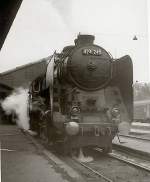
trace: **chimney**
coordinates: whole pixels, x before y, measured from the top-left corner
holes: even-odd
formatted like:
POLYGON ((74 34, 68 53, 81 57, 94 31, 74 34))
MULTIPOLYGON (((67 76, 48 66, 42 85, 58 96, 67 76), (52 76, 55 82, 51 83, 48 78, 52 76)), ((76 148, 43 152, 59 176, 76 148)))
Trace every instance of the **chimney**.
POLYGON ((95 37, 96 36, 90 35, 83 35, 79 34, 77 38, 77 39, 74 40, 76 46, 81 45, 89 44, 93 44, 95 37))

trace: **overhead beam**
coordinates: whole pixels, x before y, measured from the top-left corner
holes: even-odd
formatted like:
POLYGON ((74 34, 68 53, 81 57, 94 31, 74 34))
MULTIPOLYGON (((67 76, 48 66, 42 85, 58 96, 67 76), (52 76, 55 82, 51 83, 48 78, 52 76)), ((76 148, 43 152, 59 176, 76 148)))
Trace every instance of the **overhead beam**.
POLYGON ((14 20, 19 9, 22 2, 22 0, 2 0, 4 1, 0 1, 0 51, 6 38, 9 31, 14 20))

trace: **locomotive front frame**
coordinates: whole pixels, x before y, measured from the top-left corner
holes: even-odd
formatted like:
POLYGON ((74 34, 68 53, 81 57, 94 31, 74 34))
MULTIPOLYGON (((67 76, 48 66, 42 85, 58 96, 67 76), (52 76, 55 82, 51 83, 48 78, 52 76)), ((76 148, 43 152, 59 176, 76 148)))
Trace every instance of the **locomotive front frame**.
MULTIPOLYGON (((84 87, 75 82, 73 78, 68 78, 67 68, 67 61, 70 61, 70 57, 78 50, 82 47, 82 54, 87 57, 92 55, 98 57, 102 55, 101 51, 105 51, 109 55, 103 48, 94 45, 90 43, 91 44, 78 45, 70 47, 68 52, 63 52, 63 55, 54 53, 49 62, 47 69, 46 75, 43 75, 32 83, 31 88, 32 98, 37 97, 33 87, 34 83, 38 84, 39 90, 38 95, 46 98, 45 107, 42 118, 43 119, 34 125, 40 125, 38 130, 40 135, 45 138, 59 146, 61 143, 65 151, 71 151, 72 149, 87 146, 97 146, 103 149, 104 152, 111 152, 112 146, 112 140, 118 131, 118 125, 122 120, 126 120, 128 123, 131 122, 132 118, 132 65, 130 57, 126 56, 119 60, 114 60, 110 57, 109 61, 111 65, 110 78, 103 84, 96 88, 85 89, 85 83, 84 87), (118 71, 122 65, 130 69, 131 71, 129 77, 126 79, 123 72, 118 71), (123 92, 120 86, 123 79, 125 87, 129 89, 129 94, 123 92), (118 74, 120 77, 120 81, 116 81, 118 74), (78 91, 80 97, 76 96, 78 91), (44 97, 46 92, 47 97, 44 97), (83 96, 87 97, 85 100, 83 96), (97 50, 94 50, 96 46, 97 50)), ((95 69, 95 64, 90 65, 90 69, 95 69)), ((88 62, 86 68, 89 69, 88 62)), ((33 113, 31 110, 31 116, 33 113)))

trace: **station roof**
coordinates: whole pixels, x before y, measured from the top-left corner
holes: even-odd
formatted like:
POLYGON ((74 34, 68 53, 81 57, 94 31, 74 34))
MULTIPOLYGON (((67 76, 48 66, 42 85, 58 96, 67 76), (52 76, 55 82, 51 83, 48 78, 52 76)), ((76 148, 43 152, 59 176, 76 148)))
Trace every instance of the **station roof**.
POLYGON ((4 42, 11 26, 14 20, 19 8, 20 8, 20 6, 23 0, 2 0, 4 1, 0 1, 0 49, 1 49, 4 42))
POLYGON ((0 84, 2 84, 6 85, 11 88, 13 88, 22 87, 27 88, 33 80, 40 76, 45 74, 48 62, 50 60, 51 56, 45 58, 38 60, 38 61, 23 65, 7 71, 2 73, 0 73, 0 84))
POLYGON ((44 62, 47 64, 48 57, 49 59, 50 57, 51 56, 44 58, 41 59, 37 61, 29 63, 24 65, 18 66, 15 68, 5 71, 1 73, 0 74, 0 78, 3 76, 8 75, 12 73, 16 72, 20 70, 27 69, 27 68, 44 62))

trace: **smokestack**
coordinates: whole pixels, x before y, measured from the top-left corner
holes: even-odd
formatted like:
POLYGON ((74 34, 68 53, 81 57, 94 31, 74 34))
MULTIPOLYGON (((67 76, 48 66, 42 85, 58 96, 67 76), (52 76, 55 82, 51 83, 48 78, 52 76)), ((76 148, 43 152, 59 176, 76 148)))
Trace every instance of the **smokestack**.
POLYGON ((80 45, 89 44, 93 44, 95 39, 95 36, 91 35, 83 35, 79 34, 77 38, 77 39, 74 40, 76 46, 80 45))

